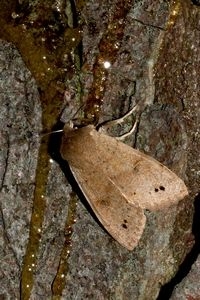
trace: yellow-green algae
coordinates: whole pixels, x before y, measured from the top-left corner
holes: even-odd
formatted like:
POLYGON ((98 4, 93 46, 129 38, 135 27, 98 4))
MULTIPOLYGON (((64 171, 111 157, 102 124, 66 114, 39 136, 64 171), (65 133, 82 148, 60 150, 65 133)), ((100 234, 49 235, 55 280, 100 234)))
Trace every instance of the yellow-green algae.
POLYGON ((71 199, 69 203, 68 211, 68 215, 66 220, 65 229, 65 244, 62 250, 60 258, 59 265, 56 276, 55 277, 52 285, 52 289, 53 299, 58 299, 62 296, 62 292, 65 286, 66 281, 66 277, 68 270, 68 258, 70 254, 71 246, 72 225, 74 224, 75 220, 74 216, 76 215, 76 210, 77 200, 75 195, 71 195, 71 199))
POLYGON ((46 142, 42 143, 39 150, 38 163, 37 167, 35 189, 34 196, 33 209, 31 219, 30 228, 29 239, 24 259, 21 280, 21 299, 30 299, 30 296, 34 281, 34 274, 37 263, 37 255, 39 247, 40 241, 40 237, 42 233, 42 227, 44 215, 46 204, 45 197, 44 197, 46 189, 46 183, 49 170, 49 159, 47 155, 47 150, 48 146, 46 142))
MULTIPOLYGON (((51 15, 51 5, 47 2, 49 1, 38 3, 37 12, 33 18, 25 11, 21 10, 19 16, 15 11, 16 5, 15 1, 7 3, 3 0, 0 4, 0 37, 15 44, 22 56, 24 61, 35 78, 40 91, 42 110, 42 119, 43 131, 50 132, 52 128, 58 120, 63 104, 63 93, 65 89, 65 82, 67 78, 74 76, 75 70, 77 75, 76 65, 74 65, 78 60, 76 57, 75 50, 81 39, 79 28, 71 28, 66 24, 56 41, 56 34, 59 34, 59 30, 50 32, 46 29, 42 22, 48 20, 43 20, 38 17, 51 15), (67 63, 63 60, 65 56, 70 58, 67 63), (12 19, 11 15, 15 15, 16 19, 12 19), (45 15, 43 4, 45 4, 45 15)), ((21 280, 21 299, 30 299, 31 292, 34 282, 34 274, 37 264, 37 256, 39 247, 46 204, 45 198, 46 186, 50 165, 48 151, 48 139, 41 139, 41 144, 39 149, 33 205, 33 209, 31 218, 29 239, 24 259, 21 280)), ((63 278, 60 275, 61 266, 65 263, 68 256, 69 243, 71 234, 72 216, 74 220, 74 196, 69 209, 69 216, 66 222, 66 242, 63 248, 60 265, 57 276, 54 281, 53 290, 57 294, 61 295, 64 284, 63 278)), ((55 23, 55 27, 60 26, 55 23)), ((61 274, 65 274, 64 269, 61 274)))

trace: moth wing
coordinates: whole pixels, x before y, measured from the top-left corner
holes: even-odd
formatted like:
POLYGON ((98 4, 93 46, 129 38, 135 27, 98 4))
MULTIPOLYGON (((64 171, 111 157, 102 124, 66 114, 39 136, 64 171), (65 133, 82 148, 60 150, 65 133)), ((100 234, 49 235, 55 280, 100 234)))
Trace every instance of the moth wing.
POLYGON ((91 167, 90 172, 83 169, 79 169, 69 166, 85 197, 99 220, 112 237, 129 250, 132 250, 137 244, 143 232, 146 220, 143 210, 136 204, 132 204, 128 203, 125 197, 117 187, 108 176, 102 176, 99 170, 91 167))
POLYGON ((188 194, 187 188, 184 183, 176 174, 159 162, 151 157, 119 141, 112 137, 99 133, 98 133, 98 143, 96 143, 96 153, 99 153, 99 158, 96 156, 96 160, 102 161, 99 165, 99 172, 105 177, 105 169, 107 174, 109 174, 110 178, 115 184, 129 203, 137 205, 144 209, 154 210, 158 210, 169 206, 175 204, 182 199, 188 194))

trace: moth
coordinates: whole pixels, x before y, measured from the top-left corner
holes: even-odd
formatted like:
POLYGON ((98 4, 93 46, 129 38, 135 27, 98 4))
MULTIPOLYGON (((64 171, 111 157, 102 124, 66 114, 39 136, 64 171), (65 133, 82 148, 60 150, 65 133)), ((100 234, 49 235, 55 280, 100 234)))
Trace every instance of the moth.
POLYGON ((144 230, 146 219, 144 210, 156 211, 177 203, 177 202, 185 197, 188 193, 186 185, 177 175, 155 159, 127 145, 113 137, 97 131, 93 125, 89 125, 78 129, 65 124, 60 151, 63 159, 67 161, 74 176, 81 190, 97 217, 109 234, 123 246, 130 250, 134 249, 137 244, 144 230))

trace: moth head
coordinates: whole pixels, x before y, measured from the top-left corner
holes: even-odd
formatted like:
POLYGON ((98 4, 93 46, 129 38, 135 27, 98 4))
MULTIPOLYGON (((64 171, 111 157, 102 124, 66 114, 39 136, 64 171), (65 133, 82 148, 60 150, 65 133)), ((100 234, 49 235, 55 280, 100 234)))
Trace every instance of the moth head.
POLYGON ((69 133, 74 131, 75 129, 76 131, 76 127, 75 127, 73 122, 71 121, 68 122, 64 125, 63 130, 64 134, 68 135, 69 133))

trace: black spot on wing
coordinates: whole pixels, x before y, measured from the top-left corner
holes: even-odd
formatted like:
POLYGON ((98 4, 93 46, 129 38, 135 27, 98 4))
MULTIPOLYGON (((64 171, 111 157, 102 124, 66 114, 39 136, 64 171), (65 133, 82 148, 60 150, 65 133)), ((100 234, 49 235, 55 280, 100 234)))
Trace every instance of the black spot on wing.
POLYGON ((128 221, 126 219, 122 221, 124 222, 120 225, 125 229, 129 228, 128 227, 127 225, 128 221))
POLYGON ((159 188, 161 191, 165 191, 165 187, 164 186, 160 186, 159 188))
POLYGON ((161 185, 157 188, 157 186, 154 190, 156 193, 160 191, 165 191, 165 187, 161 185))

